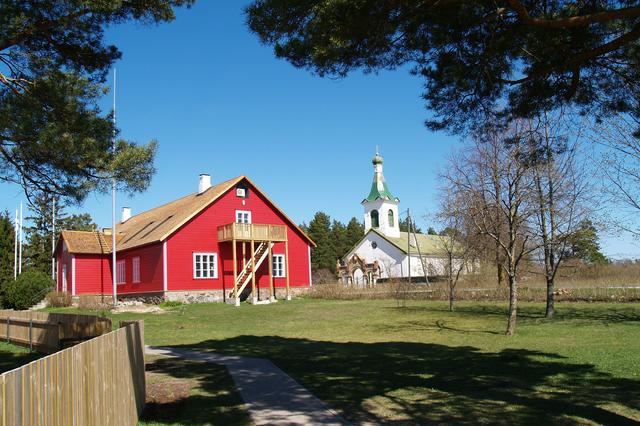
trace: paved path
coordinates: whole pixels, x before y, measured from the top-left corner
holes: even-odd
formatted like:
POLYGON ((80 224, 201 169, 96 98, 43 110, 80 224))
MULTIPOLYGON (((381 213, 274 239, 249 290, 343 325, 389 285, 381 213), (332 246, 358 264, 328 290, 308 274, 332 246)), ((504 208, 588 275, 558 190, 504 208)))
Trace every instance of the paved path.
POLYGON ((150 355, 161 355, 200 360, 226 366, 233 379, 240 394, 247 405, 252 421, 257 425, 343 425, 347 424, 341 417, 270 361, 265 359, 229 356, 192 351, 167 347, 156 347, 146 346, 146 353, 150 355))

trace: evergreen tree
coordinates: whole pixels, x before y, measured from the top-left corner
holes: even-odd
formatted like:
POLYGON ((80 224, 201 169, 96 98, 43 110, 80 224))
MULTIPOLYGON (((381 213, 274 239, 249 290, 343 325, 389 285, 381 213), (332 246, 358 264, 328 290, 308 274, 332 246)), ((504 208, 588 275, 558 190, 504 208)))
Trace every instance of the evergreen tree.
POLYGON ((318 245, 312 250, 311 263, 314 270, 324 269, 335 270, 336 262, 337 258, 336 253, 336 247, 332 237, 330 216, 323 212, 317 212, 306 227, 308 236, 318 245))
POLYGON ((331 230, 332 238, 334 243, 335 249, 335 255, 336 259, 342 258, 351 248, 347 240, 347 233, 346 226, 338 220, 333 220, 331 230))
POLYGON ((346 227, 346 238, 347 252, 353 248, 364 236, 364 225, 360 222, 354 216, 348 223, 346 227))
POLYGON ((38 270, 51 277, 52 240, 57 242, 61 230, 71 230, 94 231, 97 227, 88 213, 68 216, 65 211, 65 206, 61 204, 56 204, 55 209, 56 223, 54 236, 52 232, 53 195, 44 193, 37 196, 30 204, 33 215, 25 219, 32 225, 24 228, 26 239, 24 247, 24 254, 25 266, 38 270))
POLYGON ((432 227, 430 226, 427 231, 427 234, 430 235, 438 235, 437 231, 432 227))
MULTIPOLYGON (((401 232, 408 232, 408 221, 406 217, 405 218, 400 220, 399 223, 399 228, 401 232)), ((422 234, 423 232, 420 227, 419 228, 416 224, 414 220, 412 223, 413 231, 414 229, 416 233, 422 234)))
POLYGON ((586 219, 581 222, 580 228, 572 235, 571 249, 571 257, 579 259, 588 264, 602 264, 609 263, 609 259, 601 252, 597 230, 595 226, 591 220, 586 219))
POLYGON ((5 290, 10 281, 13 281, 14 249, 14 243, 15 233, 14 224, 8 212, 6 211, 0 215, 0 306, 4 306, 4 300, 5 290))
POLYGON ((320 76, 343 77, 352 72, 375 72, 385 69, 408 69, 422 80, 426 105, 432 112, 426 124, 432 129, 446 129, 450 131, 473 131, 496 113, 501 117, 526 117, 565 106, 574 106, 599 118, 614 110, 640 118, 640 109, 636 107, 639 94, 640 57, 638 53, 640 2, 636 0, 616 1, 462 0, 444 1, 318 1, 255 0, 247 7, 247 22, 250 29, 259 36, 262 42, 272 47, 275 55, 320 76))
POLYGON ((156 149, 155 141, 144 146, 118 139, 114 156, 111 149, 115 127, 109 115, 101 112, 100 105, 105 89, 103 85, 112 66, 122 55, 116 46, 105 44, 104 33, 106 28, 131 21, 141 23, 158 24, 175 20, 175 7, 192 5, 195 0, 151 0, 147 1, 97 0, 14 0, 0 2, 0 170, 0 180, 21 184, 28 193, 51 192, 75 201, 82 201, 91 190, 108 190, 113 176, 123 189, 132 192, 146 189, 154 172, 153 161, 156 149))

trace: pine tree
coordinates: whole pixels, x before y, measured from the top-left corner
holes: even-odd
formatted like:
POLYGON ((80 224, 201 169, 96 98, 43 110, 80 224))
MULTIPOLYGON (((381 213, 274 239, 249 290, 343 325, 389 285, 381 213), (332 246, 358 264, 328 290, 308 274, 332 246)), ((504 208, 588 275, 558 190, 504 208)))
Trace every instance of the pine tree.
POLYGON ((579 230, 572 235, 571 252, 572 257, 579 259, 588 264, 602 264, 609 263, 609 259, 601 252, 597 230, 595 226, 591 220, 586 219, 581 222, 579 230))
POLYGON ((348 223, 346 227, 346 238, 347 252, 353 248, 364 236, 364 225, 360 222, 354 216, 348 223))
POLYGON ((37 196, 31 203, 31 209, 34 214, 25 219, 32 225, 24 228, 26 239, 24 249, 25 266, 38 270, 51 277, 52 238, 57 242, 61 230, 75 230, 92 231, 97 228, 89 214, 72 215, 68 217, 64 205, 56 203, 55 209, 56 223, 54 236, 52 232, 53 196, 45 193, 37 196))
POLYGON ((13 280, 14 248, 14 240, 15 234, 14 225, 8 212, 6 211, 0 215, 0 306, 4 305, 3 301, 4 297, 4 291, 8 283, 13 280))
POLYGON ((336 259, 339 259, 343 257, 351 247, 349 245, 347 239, 346 226, 338 220, 333 220, 331 230, 333 242, 334 242, 336 259))
POLYGON ((317 245, 312 251, 311 262, 313 270, 326 269, 334 271, 336 263, 336 247, 332 238, 331 225, 331 220, 330 216, 323 212, 317 212, 306 228, 309 236, 317 245))

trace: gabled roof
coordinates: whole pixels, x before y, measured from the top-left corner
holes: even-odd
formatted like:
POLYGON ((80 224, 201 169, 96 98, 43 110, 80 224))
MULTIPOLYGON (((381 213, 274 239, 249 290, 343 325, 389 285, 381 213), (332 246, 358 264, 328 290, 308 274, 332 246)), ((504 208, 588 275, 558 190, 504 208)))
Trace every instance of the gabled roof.
POLYGON ((97 231, 78 231, 62 230, 59 241, 64 240, 66 244, 67 249, 70 253, 83 254, 95 254, 110 253, 110 245, 106 242, 104 233, 97 231))
MULTIPOLYGON (((425 256, 434 255, 441 256, 445 255, 445 252, 441 236, 436 235, 417 234, 415 239, 411 235, 411 253, 417 255, 419 246, 421 255, 425 256)), ((387 241, 403 253, 408 255, 408 242, 409 234, 406 232, 400 232, 400 238, 395 238, 387 236, 374 228, 372 228, 366 232, 364 236, 343 258, 344 259, 350 256, 353 251, 365 240, 370 233, 374 233, 387 241)))
MULTIPOLYGON (((411 252, 417 255, 418 249, 422 255, 442 255, 445 253, 443 243, 443 239, 440 235, 415 234, 415 239, 412 233, 411 238, 411 252)), ((403 253, 408 254, 409 233, 405 232, 400 232, 400 237, 395 238, 384 235, 377 230, 373 229, 371 230, 376 233, 388 241, 402 251, 403 253)))
MULTIPOLYGON (((315 246, 314 242, 250 180, 245 176, 240 176, 211 187, 201 194, 195 193, 131 217, 125 222, 116 225, 117 245, 117 251, 126 250, 158 242, 164 241, 189 221, 242 181, 246 181, 278 211, 292 227, 296 229, 309 243, 315 246)), ((110 252, 111 237, 99 232, 63 231, 61 238, 65 239, 69 251, 73 253, 101 254, 110 252), (74 251, 76 247, 84 247, 83 251, 74 251), (70 245, 67 237, 73 240, 70 245), (102 243, 106 244, 105 248, 102 243)))

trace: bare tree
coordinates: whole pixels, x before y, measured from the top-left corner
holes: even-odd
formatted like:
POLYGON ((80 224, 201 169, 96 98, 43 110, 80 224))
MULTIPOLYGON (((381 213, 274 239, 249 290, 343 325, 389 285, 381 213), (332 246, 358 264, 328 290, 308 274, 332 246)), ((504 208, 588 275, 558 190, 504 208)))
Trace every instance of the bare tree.
POLYGON ((506 261, 501 265, 507 277, 509 285, 509 309, 506 335, 514 335, 516 328, 518 297, 518 279, 522 262, 527 256, 535 250, 535 244, 530 227, 531 218, 535 213, 531 202, 534 191, 530 162, 525 161, 528 147, 525 140, 527 128, 524 122, 514 122, 507 130, 499 131, 492 129, 480 132, 469 147, 461 152, 451 160, 446 178, 452 191, 458 200, 464 200, 467 213, 470 223, 480 235, 488 236, 496 242, 506 261), (502 221, 501 232, 497 232, 495 220, 502 221))
POLYGON ((610 200, 620 208, 615 219, 616 226, 640 238, 640 224, 636 221, 640 210, 640 136, 636 130, 640 124, 640 120, 629 115, 619 114, 610 116, 593 124, 589 136, 591 140, 605 149, 602 158, 598 161, 605 179, 603 189, 610 196, 610 200))
POLYGON ((546 284, 546 318, 552 317, 555 311, 554 304, 555 279, 561 266, 568 255, 572 238, 579 229, 581 222, 589 216, 588 202, 591 198, 589 189, 590 185, 585 175, 585 164, 576 160, 579 147, 576 136, 570 137, 568 127, 560 110, 553 113, 545 114, 534 120, 529 121, 529 134, 527 138, 529 145, 529 158, 534 186, 535 198, 532 205, 535 210, 532 227, 538 240, 546 284))
POLYGON ((470 273, 470 263, 474 263, 477 258, 476 254, 477 240, 474 230, 469 229, 465 203, 458 196, 451 186, 446 186, 441 189, 442 196, 437 218, 443 228, 437 241, 440 248, 445 256, 445 273, 447 280, 449 295, 449 311, 455 311, 456 287, 463 272, 470 273))

